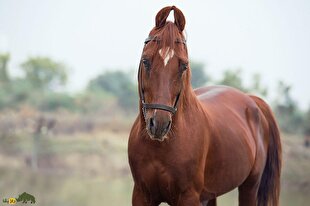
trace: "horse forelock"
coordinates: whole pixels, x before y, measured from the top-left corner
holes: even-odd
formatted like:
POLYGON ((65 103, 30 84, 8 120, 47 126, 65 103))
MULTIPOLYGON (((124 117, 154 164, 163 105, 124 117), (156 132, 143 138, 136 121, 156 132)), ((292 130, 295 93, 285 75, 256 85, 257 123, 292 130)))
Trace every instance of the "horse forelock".
POLYGON ((185 39, 184 35, 173 22, 167 20, 166 25, 160 28, 154 27, 150 33, 149 36, 153 36, 157 38, 159 40, 156 45, 155 43, 153 49, 159 51, 161 48, 162 58, 166 58, 167 55, 171 55, 172 49, 175 54, 176 55, 180 57, 185 58, 186 54, 182 54, 186 51, 182 52, 179 45, 179 44, 183 44, 181 42, 185 39))

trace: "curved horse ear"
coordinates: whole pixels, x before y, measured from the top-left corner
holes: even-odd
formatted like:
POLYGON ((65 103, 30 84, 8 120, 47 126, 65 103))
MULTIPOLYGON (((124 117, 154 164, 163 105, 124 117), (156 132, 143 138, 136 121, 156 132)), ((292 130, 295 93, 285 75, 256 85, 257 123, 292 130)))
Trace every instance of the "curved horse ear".
POLYGON ((165 7, 158 12, 155 19, 156 23, 156 27, 159 28, 164 26, 166 22, 166 20, 170 13, 172 7, 170 6, 166 7, 165 7))
POLYGON ((174 16, 175 22, 174 22, 178 28, 181 32, 184 30, 185 24, 186 23, 185 18, 181 10, 174 6, 167 6, 169 7, 165 7, 158 12, 155 19, 156 23, 156 27, 159 28, 163 27, 165 25, 167 17, 169 16, 171 10, 174 10, 174 16))
POLYGON ((175 22, 174 22, 181 32, 184 30, 186 21, 184 16, 181 10, 174 6, 172 6, 171 11, 173 8, 174 12, 174 16, 175 22))

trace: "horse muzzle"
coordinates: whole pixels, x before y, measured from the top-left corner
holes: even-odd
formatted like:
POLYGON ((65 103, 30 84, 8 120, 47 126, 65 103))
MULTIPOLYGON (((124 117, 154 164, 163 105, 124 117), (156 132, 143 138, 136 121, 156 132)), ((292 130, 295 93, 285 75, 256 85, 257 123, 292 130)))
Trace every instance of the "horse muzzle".
POLYGON ((156 117, 158 116, 152 116, 154 117, 150 117, 147 121, 147 131, 151 139, 154 140, 160 141, 164 141, 165 138, 168 132, 170 131, 171 127, 171 123, 172 123, 171 119, 163 119, 156 117))

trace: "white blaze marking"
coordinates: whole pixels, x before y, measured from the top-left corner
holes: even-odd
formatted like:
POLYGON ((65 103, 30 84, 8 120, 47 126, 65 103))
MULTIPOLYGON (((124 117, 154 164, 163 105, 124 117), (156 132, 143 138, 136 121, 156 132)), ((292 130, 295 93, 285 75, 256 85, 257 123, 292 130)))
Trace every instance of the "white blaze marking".
POLYGON ((174 55, 174 50, 169 48, 169 47, 163 50, 161 48, 159 51, 160 56, 163 58, 164 62, 164 66, 166 66, 170 59, 172 59, 172 58, 174 55), (164 51, 166 52, 163 52, 164 51))

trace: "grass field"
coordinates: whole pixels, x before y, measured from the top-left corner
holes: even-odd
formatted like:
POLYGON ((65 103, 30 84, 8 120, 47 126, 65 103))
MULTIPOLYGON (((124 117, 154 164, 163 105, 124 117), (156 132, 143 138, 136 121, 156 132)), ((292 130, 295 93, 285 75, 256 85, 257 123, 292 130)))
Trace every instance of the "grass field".
MULTIPOLYGON (((23 192, 29 193, 35 196, 37 201, 36 205, 49 206, 70 206, 85 205, 89 206, 106 205, 131 205, 131 197, 132 181, 127 161, 127 143, 128 131, 122 131, 116 132, 103 131, 90 134, 76 134, 73 136, 56 136, 50 135, 46 137, 41 137, 39 142, 38 159, 38 170, 34 171, 31 167, 30 163, 33 145, 33 137, 29 135, 13 135, 9 137, 1 137, 0 142, 0 198, 14 197, 23 192)), ((284 150, 284 160, 282 182, 281 205, 286 206, 304 206, 309 205, 310 199, 310 148, 303 147, 302 138, 298 136, 290 136, 284 135, 282 139, 284 150)), ((234 191, 219 198, 219 205, 227 205, 231 206, 238 205, 237 200, 237 192, 234 191)))

